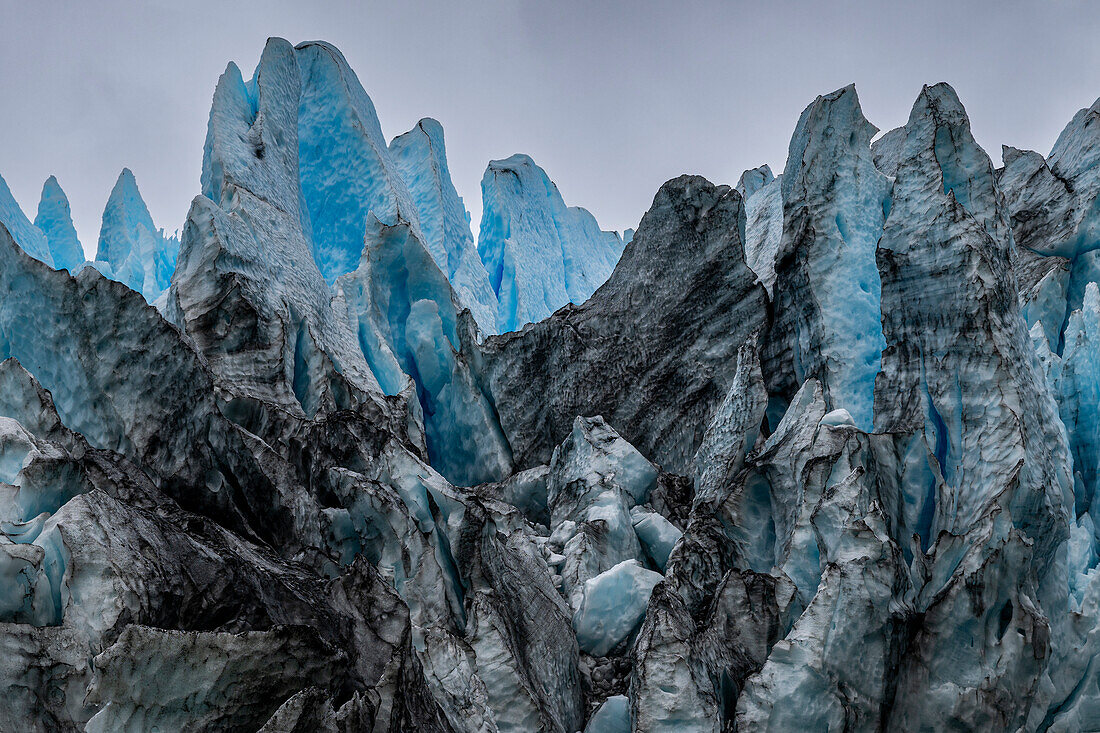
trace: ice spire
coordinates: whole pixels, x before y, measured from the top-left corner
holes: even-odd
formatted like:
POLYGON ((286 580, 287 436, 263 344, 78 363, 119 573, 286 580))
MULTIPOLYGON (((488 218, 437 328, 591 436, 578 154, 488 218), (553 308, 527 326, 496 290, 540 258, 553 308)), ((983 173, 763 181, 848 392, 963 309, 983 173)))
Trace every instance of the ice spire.
POLYGON ((152 304, 169 286, 179 250, 178 239, 167 237, 155 227, 132 172, 125 167, 116 182, 105 207, 96 258, 96 262, 109 264, 112 278, 139 292, 152 304))
POLYGON ((373 213, 380 223, 394 227, 400 218, 413 224, 414 233, 419 234, 416 210, 388 149, 373 103, 342 55, 335 47, 322 41, 299 44, 295 51, 302 81, 297 127, 298 141, 298 170, 302 194, 312 230, 314 257, 321 272, 330 284, 338 277, 357 268, 364 246, 364 235, 368 214, 373 213))
POLYGON ((874 254, 889 206, 890 181, 875 168, 869 141, 877 129, 864 118, 854 85, 820 97, 803 111, 790 144, 789 157, 782 179, 783 232, 776 265, 777 282, 775 299, 782 310, 769 352, 775 368, 764 368, 772 382, 771 391, 789 396, 808 376, 821 379, 829 409, 846 409, 862 429, 871 428, 874 386, 884 342, 880 324, 880 282, 874 254), (806 297, 806 287, 816 296, 806 297))
POLYGON ((436 120, 427 118, 421 120, 413 129, 390 142, 389 151, 395 162, 416 207, 425 246, 441 269, 446 273, 462 306, 469 307, 483 333, 496 332, 497 300, 471 234, 469 215, 453 184, 447 162, 443 128, 436 120))
POLYGON ((86 260, 71 217, 70 203, 55 176, 50 176, 44 183, 36 217, 34 223, 46 236, 50 253, 57 269, 66 269, 74 273, 86 260))

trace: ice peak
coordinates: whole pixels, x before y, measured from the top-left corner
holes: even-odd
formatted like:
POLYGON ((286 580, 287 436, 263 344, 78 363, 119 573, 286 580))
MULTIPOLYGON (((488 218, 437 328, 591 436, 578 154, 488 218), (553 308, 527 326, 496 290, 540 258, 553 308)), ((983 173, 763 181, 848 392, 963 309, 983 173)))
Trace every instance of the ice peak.
POLYGON ((34 225, 46 235, 48 246, 56 268, 75 272, 85 261, 84 253, 72 221, 70 205, 66 195, 55 177, 51 175, 44 183, 34 225))
POLYGON ((497 326, 497 298, 489 282, 488 275, 477 251, 470 228, 470 217, 452 182, 447 160, 443 126, 434 119, 424 118, 410 131, 393 139, 388 150, 413 202, 423 237, 423 244, 450 281, 461 305, 469 308, 482 332, 495 333, 497 326))
MULTIPOLYGON (((775 388, 789 395, 808 377, 816 377, 826 385, 829 409, 847 409, 862 429, 872 426, 874 385, 884 344, 880 322, 880 282, 875 252, 889 206, 890 180, 876 168, 870 142, 878 130, 863 115, 855 88, 851 85, 818 98, 805 109, 795 129, 782 182, 783 232, 776 269, 781 284, 775 296, 780 304, 805 302, 794 283, 807 282, 816 296, 817 306, 806 313, 797 329, 801 336, 790 343, 778 338, 773 344, 777 360, 790 351, 790 368, 767 369, 771 380, 786 372, 785 383, 774 382, 775 388)), ((785 304, 782 310, 793 313, 785 304)))
POLYGON ((1048 162, 1052 171, 1061 178, 1073 179, 1096 166, 1100 159, 1100 126, 1094 124, 1100 116, 1100 98, 1091 105, 1078 111, 1059 135, 1048 157, 1048 162))
POLYGON ((1005 168, 1012 166, 1017 160, 1023 157, 1037 156, 1041 159, 1043 157, 1034 151, 1020 149, 1009 145, 1002 145, 1002 161, 1005 168))
POLYGON ((1007 253, 1010 247, 1011 233, 1004 215, 992 161, 973 136, 965 109, 951 86, 943 82, 930 86, 924 86, 913 106, 906 128, 907 136, 899 172, 899 180, 921 168, 923 172, 917 176, 926 182, 938 177, 942 185, 942 192, 949 195, 970 214, 980 221, 1000 248, 1007 253), (929 177, 930 165, 935 166, 937 175, 929 177))
POLYGON ((735 188, 746 199, 750 197, 757 191, 773 181, 774 175, 769 165, 765 164, 756 168, 750 169, 743 172, 735 188))
POLYGON ((129 168, 123 168, 111 192, 105 207, 95 262, 108 264, 104 270, 111 277, 143 295, 149 303, 154 302, 169 286, 179 248, 178 239, 166 237, 163 231, 156 228, 138 187, 135 176, 129 168))
MULTIPOLYGON (((816 154, 818 148, 832 148, 845 144, 832 140, 834 135, 848 134, 847 146, 853 148, 869 148, 871 140, 878 131, 863 115, 855 85, 849 85, 826 95, 819 96, 802 112, 789 146, 788 157, 783 177, 783 197, 786 202, 795 196, 795 187, 800 181, 799 170, 805 176, 815 177, 813 167, 806 164, 807 158, 816 154)), ((809 185, 817 185, 815 181, 808 181, 809 185)))
POLYGON ((319 268, 329 284, 341 275, 355 270, 362 254, 366 217, 370 211, 382 222, 392 225, 402 219, 408 222, 421 240, 417 211, 385 141, 373 102, 342 55, 331 45, 319 42, 300 44, 296 50, 301 82, 300 101, 297 108, 298 169, 302 194, 312 230, 314 253, 319 268))

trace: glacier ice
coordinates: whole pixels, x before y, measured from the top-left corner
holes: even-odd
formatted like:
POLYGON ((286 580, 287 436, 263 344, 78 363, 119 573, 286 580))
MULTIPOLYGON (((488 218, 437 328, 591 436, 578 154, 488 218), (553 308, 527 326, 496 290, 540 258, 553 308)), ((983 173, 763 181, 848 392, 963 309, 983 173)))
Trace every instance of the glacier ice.
POLYGON ((1062 421, 1068 432, 1073 461, 1074 477, 1075 517, 1089 512, 1095 526, 1100 505, 1092 509, 1100 473, 1100 444, 1096 431, 1090 428, 1100 420, 1100 302, 1100 291, 1095 283, 1090 282, 1086 288, 1081 308, 1070 315, 1065 333, 1065 348, 1061 358, 1058 376, 1055 382, 1062 421))
POLYGON ((759 278, 770 295, 774 295, 776 260, 782 240, 784 219, 783 214, 782 185, 782 174, 777 178, 770 178, 751 193, 745 193, 745 212, 746 220, 744 242, 745 258, 748 265, 759 278))
POLYGON ((769 184, 776 179, 769 165, 765 164, 756 168, 747 170, 743 172, 735 188, 741 195, 746 200, 752 197, 755 193, 769 184))
POLYGON ((647 511, 636 506, 630 512, 634 528, 640 542, 647 555, 660 571, 664 570, 671 552, 683 533, 670 521, 658 512, 652 511, 647 511))
POLYGON ((360 260, 367 217, 371 212, 383 224, 396 225, 399 218, 416 223, 416 212, 395 161, 390 156, 373 103, 339 51, 326 42, 300 44, 294 53, 300 76, 296 125, 284 132, 295 136, 288 144, 297 143, 296 155, 301 186, 303 229, 312 236, 312 251, 318 267, 328 282, 355 269, 360 260))
POLYGON ((12 238, 27 254, 51 265, 53 262, 46 235, 29 221, 16 201, 4 179, 0 176, 0 223, 5 227, 12 238))
POLYGON ((783 210, 781 242, 775 255, 777 323, 766 351, 766 373, 774 391, 789 397, 808 376, 821 379, 830 407, 848 409, 858 425, 868 430, 872 425, 874 385, 884 344, 880 324, 880 283, 874 254, 890 204, 890 181, 875 167, 869 143, 876 130, 863 116, 854 85, 820 97, 803 112, 790 143, 789 155, 780 186, 783 210), (811 289, 814 298, 801 297, 798 287, 811 289))
POLYGON ((424 425, 427 451, 433 465, 456 484, 469 485, 506 478, 511 466, 511 453, 490 406, 473 377, 464 355, 457 352, 461 345, 458 334, 467 322, 461 321, 450 285, 410 225, 404 222, 389 227, 370 215, 367 219, 363 260, 356 270, 339 278, 335 285, 338 299, 347 310, 349 327, 357 334, 365 358, 387 394, 397 394, 406 389, 413 391, 424 425))
POLYGON ((66 269, 73 273, 81 267, 86 259, 71 218, 70 204, 63 190, 54 176, 50 176, 44 184, 34 225, 45 234, 54 266, 58 269, 66 269))
POLYGON ((641 549, 633 524, 631 509, 647 499, 657 480, 657 470, 600 417, 588 419, 578 417, 568 438, 554 451, 547 480, 547 502, 551 527, 550 546, 557 551, 562 590, 573 606, 577 607, 588 580, 624 561, 641 558, 641 549))
POLYGON ((625 247, 584 212, 567 208, 545 174, 522 156, 490 164, 481 251, 474 247, 465 207, 450 180, 441 126, 428 118, 387 145, 367 93, 335 47, 270 39, 251 80, 231 64, 216 85, 196 195, 172 266, 130 174, 122 174, 104 218, 105 259, 83 268, 66 198, 52 177, 33 226, 0 186, 0 729, 500 731, 953 730, 1091 730, 1100 709, 1100 520, 1095 496, 1100 475, 1100 255, 1096 240, 1098 105, 1076 114, 1049 155, 1005 147, 1000 170, 975 140, 962 102, 946 83, 922 88, 905 125, 876 138, 851 86, 815 99, 799 119, 782 176, 751 168, 733 188, 685 175, 664 184, 625 247))
POLYGON ((370 405, 392 415, 396 407, 388 404, 342 312, 333 306, 331 293, 312 254, 309 221, 299 182, 297 130, 301 91, 301 72, 291 44, 273 40, 267 44, 254 79, 246 85, 235 65, 230 64, 215 89, 203 159, 202 194, 194 200, 183 231, 180 254, 169 295, 169 310, 201 349, 214 372, 234 385, 233 418, 259 433, 264 422, 279 417, 265 408, 269 403, 296 416, 312 417, 328 411, 370 405))
POLYGON ((155 228, 151 217, 138 189, 135 177, 128 168, 124 168, 118 178, 105 207, 95 262, 108 265, 110 278, 121 282, 142 295, 151 303, 157 300, 170 284, 180 246, 180 241, 155 228))
POLYGON ((602 656, 626 639, 642 620, 653 588, 663 579, 660 573, 647 570, 635 560, 625 560, 585 582, 573 623, 579 645, 582 650, 596 656, 602 656))
POLYGON ((631 729, 631 723, 628 697, 622 695, 608 697, 593 714, 583 733, 629 733, 631 729))
POLYGON ((903 126, 888 131, 879 136, 872 142, 871 147, 873 157, 876 167, 887 176, 895 179, 903 155, 907 129, 903 126))
POLYGON ((478 248, 499 303, 498 324, 500 332, 516 331, 528 323, 538 322, 568 303, 582 304, 610 275, 623 251, 623 241, 617 233, 600 230, 595 218, 585 209, 566 206, 556 186, 547 175, 529 156, 517 154, 505 159, 490 162, 481 182, 483 205, 478 248))
POLYGON ((390 141, 389 150, 413 200, 426 247, 439 267, 447 275, 460 303, 470 309, 475 320, 484 334, 496 333, 498 307, 496 294, 489 283, 488 274, 475 246, 471 232, 469 215, 451 180, 442 126, 435 119, 425 118, 410 131, 390 141))
POLYGON ((738 349, 765 325, 765 291, 745 262, 740 237, 745 215, 739 193, 695 177, 683 176, 662 186, 610 279, 584 304, 566 307, 523 331, 486 338, 484 344, 469 344, 469 353, 511 448, 516 468, 525 469, 548 462, 555 445, 566 437, 578 415, 601 415, 647 458, 674 473, 686 474, 700 440, 703 426, 726 394, 731 378, 728 370, 738 349), (543 395, 538 401, 525 398, 530 393, 543 395))

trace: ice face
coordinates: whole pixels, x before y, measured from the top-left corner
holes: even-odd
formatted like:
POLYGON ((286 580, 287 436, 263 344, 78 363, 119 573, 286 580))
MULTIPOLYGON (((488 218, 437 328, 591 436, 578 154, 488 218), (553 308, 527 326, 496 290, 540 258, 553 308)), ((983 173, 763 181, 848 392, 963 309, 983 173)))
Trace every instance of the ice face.
POLYGON ((6 227, 11 236, 22 249, 33 257, 53 266, 53 262, 46 235, 29 221, 15 200, 5 181, 0 176, 0 224, 6 227))
POLYGON ((109 276, 140 293, 151 303, 157 300, 170 284, 180 246, 179 240, 165 235, 163 231, 156 228, 138 189, 134 174, 127 168, 122 171, 112 190, 104 211, 96 260, 110 266, 109 276))
POLYGON ((55 177, 51 175, 44 184, 34 224, 46 235, 50 252, 55 267, 75 272, 85 261, 84 253, 73 224, 69 202, 55 177))
POLYGON ((525 324, 540 321, 567 303, 582 304, 607 279, 623 251, 623 242, 617 233, 601 231, 594 217, 584 209, 566 206, 557 188, 542 169, 529 156, 518 154, 504 160, 491 161, 482 180, 483 212, 478 243, 478 248, 499 302, 498 323, 500 332, 516 331, 525 324))
MULTIPOLYGON (((1034 369, 1029 342, 1008 267, 1013 238, 1001 211, 988 157, 974 141, 963 109, 950 86, 927 87, 915 103, 907 128, 904 158, 893 190, 894 204, 879 247, 880 268, 890 277, 890 307, 883 306, 883 323, 888 342, 897 345, 884 352, 884 376, 875 387, 887 393, 910 391, 921 408, 925 433, 951 492, 962 491, 947 513, 937 517, 957 529, 976 519, 1001 485, 1005 467, 1022 459, 1025 472, 1036 471, 1047 477, 1028 484, 1028 491, 1050 492, 1049 501, 1057 514, 1070 491, 1062 454, 1066 448, 1047 412, 1052 409, 1050 389, 1034 369), (998 470, 979 446, 991 427, 982 385, 993 387, 1012 406, 1023 400, 1048 435, 1043 439, 1048 451, 1042 455, 1025 450, 1023 435, 1005 442, 1019 447, 997 455, 998 470), (971 330, 969 313, 991 307, 994 302, 1005 314, 997 321, 999 358, 991 361, 985 347, 970 348, 975 339, 957 340, 948 333, 971 330), (968 284, 967 263, 982 263, 991 270, 979 288, 968 284), (923 293, 910 292, 909 282, 925 282, 923 293), (934 318, 939 327, 929 330, 916 324, 934 318), (951 245, 951 250, 931 248, 933 241, 951 245), (954 325, 948 329, 942 318, 949 312, 954 325), (934 363, 917 354, 940 354, 934 363), (955 223, 936 213, 954 212, 955 223), (917 222, 936 220, 935 230, 917 222), (917 270, 907 275, 900 263, 917 270), (936 279, 941 284, 934 291, 928 289, 936 279), (959 277, 957 286, 947 284, 959 277)), ((876 410, 876 428, 902 424, 903 401, 888 402, 876 410)), ((1006 418, 996 424, 1013 434, 1023 430, 1015 419, 1006 418)))

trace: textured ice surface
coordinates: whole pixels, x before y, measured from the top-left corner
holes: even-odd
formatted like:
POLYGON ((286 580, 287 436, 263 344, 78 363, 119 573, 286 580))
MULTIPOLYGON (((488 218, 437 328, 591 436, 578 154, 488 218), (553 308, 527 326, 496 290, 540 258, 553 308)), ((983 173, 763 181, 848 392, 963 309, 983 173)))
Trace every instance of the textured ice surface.
POLYGON ((54 175, 50 176, 44 184, 34 225, 46 235, 49 249, 55 268, 75 272, 85 261, 85 256, 72 221, 69 201, 54 175))
POLYGON ((307 236, 312 232, 312 251, 318 267, 329 284, 341 275, 356 269, 359 264, 368 214, 372 213, 381 223, 393 226, 399 218, 418 226, 417 213, 397 166, 389 153, 373 103, 339 51, 327 43, 314 42, 300 45, 295 51, 296 63, 300 71, 300 98, 297 115, 297 158, 304 202, 303 220, 307 236))
POLYGON ((541 320, 568 303, 582 304, 610 275, 623 250, 623 241, 616 232, 601 231, 594 217, 585 209, 566 206, 556 186, 547 175, 528 155, 516 154, 509 158, 490 162, 482 180, 483 211, 478 242, 478 248, 499 302, 498 323, 500 332, 515 331, 525 324, 541 320))
POLYGON ((95 261, 108 264, 110 269, 107 275, 140 293, 151 303, 157 300, 170 284, 181 242, 174 237, 169 237, 155 227, 132 172, 128 169, 123 169, 112 190, 104 211, 95 261))
POLYGON ((595 577, 587 580, 584 585, 579 606, 573 618, 573 626, 577 633, 577 640, 582 650, 595 656, 603 656, 624 640, 637 628, 643 617, 653 588, 663 579, 660 574, 646 569, 635 560, 626 560, 595 577))

